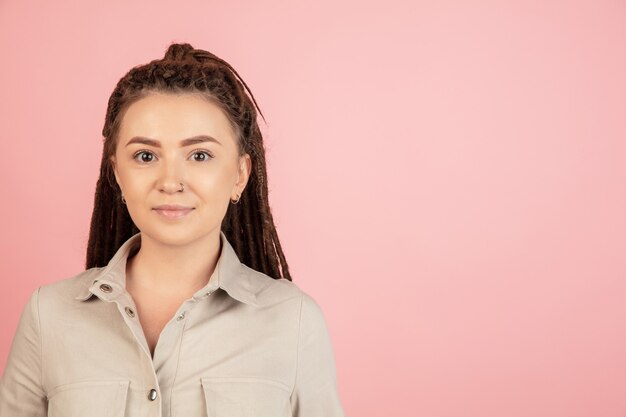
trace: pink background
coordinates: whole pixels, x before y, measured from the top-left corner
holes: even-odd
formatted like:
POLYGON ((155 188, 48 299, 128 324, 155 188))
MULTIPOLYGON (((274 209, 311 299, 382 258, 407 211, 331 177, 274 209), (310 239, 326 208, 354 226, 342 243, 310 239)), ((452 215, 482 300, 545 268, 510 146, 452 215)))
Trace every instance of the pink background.
POLYGON ((152 1, 62 2, 0 1, 0 112, 2 135, 0 158, 1 330, 0 365, 3 369, 17 321, 28 295, 38 286, 75 275, 82 270, 101 151, 101 132, 107 100, 118 79, 131 67, 162 56, 171 41, 185 41, 229 60, 250 86, 267 118, 266 133, 271 203, 295 282, 317 300, 325 312, 335 350, 340 394, 347 416, 460 416, 493 417, 626 416, 626 3, 622 1, 397 1, 374 2, 321 0, 297 5, 292 2, 156 2, 152 1))

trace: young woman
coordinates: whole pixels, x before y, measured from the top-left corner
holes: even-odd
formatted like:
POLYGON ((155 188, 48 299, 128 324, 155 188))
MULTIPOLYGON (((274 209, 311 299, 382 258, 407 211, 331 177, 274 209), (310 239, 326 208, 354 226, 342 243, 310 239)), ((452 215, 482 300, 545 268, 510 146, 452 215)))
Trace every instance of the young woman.
POLYGON ((118 83, 109 100, 103 132, 104 146, 87 251, 86 270, 71 278, 42 286, 33 292, 22 313, 0 385, 0 417, 144 417, 287 417, 339 417, 344 415, 337 391, 334 356, 324 316, 316 301, 293 284, 270 211, 263 141, 257 122, 256 101, 245 83, 228 63, 210 53, 185 44, 171 44, 163 58, 131 69, 118 83))

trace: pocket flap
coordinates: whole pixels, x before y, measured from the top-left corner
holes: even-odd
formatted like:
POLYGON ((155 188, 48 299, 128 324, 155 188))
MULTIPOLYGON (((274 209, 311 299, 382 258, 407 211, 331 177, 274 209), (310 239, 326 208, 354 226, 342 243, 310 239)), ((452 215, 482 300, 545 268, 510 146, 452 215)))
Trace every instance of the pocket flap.
POLYGON ((57 386, 48 393, 48 417, 125 417, 127 398, 130 380, 92 380, 78 382, 57 386))
POLYGON ((288 386, 280 382, 264 378, 250 377, 202 377, 201 381, 206 403, 207 417, 281 417, 289 415, 289 400, 290 390, 288 386))

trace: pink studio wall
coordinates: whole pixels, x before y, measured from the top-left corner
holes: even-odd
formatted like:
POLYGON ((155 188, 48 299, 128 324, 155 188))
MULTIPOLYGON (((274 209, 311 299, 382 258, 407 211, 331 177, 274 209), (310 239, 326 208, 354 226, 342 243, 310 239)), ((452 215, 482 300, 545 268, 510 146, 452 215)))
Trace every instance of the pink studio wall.
POLYGON ((604 417, 626 415, 626 7, 625 1, 401 1, 231 2, 60 2, 3 0, 0 4, 1 180, 0 366, 3 370, 20 311, 35 287, 75 275, 83 269, 89 222, 101 154, 101 133, 107 99, 118 79, 131 67, 161 56, 171 41, 184 41, 213 52, 232 63, 252 89, 269 123, 265 126, 271 203, 295 282, 316 299, 325 311, 335 349, 340 394, 348 416, 604 417))

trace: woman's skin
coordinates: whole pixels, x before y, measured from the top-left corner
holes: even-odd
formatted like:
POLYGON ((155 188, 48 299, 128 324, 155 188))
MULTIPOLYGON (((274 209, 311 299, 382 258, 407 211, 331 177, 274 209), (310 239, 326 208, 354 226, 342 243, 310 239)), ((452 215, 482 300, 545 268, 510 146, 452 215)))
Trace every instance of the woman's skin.
POLYGON ((231 199, 236 200, 246 186, 251 170, 251 160, 248 154, 238 157, 236 137, 223 111, 215 104, 195 94, 180 95, 155 93, 143 98, 129 106, 121 122, 116 153, 112 158, 114 172, 132 219, 142 234, 141 246, 138 252, 128 260, 126 271, 126 288, 135 302, 140 321, 152 352, 162 329, 182 303, 207 283, 217 263, 220 251, 220 227, 231 199), (167 218, 153 209, 163 204, 178 204, 194 208, 185 216, 178 219, 167 218), (213 137, 217 142, 208 141, 180 146, 182 140, 200 136, 213 137), (128 143, 139 137, 154 140, 156 144, 128 143), (185 191, 179 191, 183 182, 185 191))

